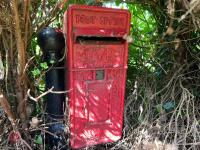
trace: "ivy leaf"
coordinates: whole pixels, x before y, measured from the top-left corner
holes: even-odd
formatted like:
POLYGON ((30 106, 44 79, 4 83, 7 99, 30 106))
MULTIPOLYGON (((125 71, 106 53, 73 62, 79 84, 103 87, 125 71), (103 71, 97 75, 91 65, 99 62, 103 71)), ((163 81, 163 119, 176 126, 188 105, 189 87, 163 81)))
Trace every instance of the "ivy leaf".
POLYGON ((48 66, 46 62, 42 63, 40 65, 42 69, 48 69, 48 66))
POLYGON ((173 102, 165 102, 167 103, 163 104, 163 108, 167 111, 170 111, 174 109, 175 107, 175 103, 173 102))
POLYGON ((116 0, 115 2, 116 6, 119 6, 121 1, 120 0, 116 0))
POLYGON ((42 140, 42 136, 39 134, 40 135, 36 135, 34 143, 35 142, 37 144, 42 145, 43 144, 42 140))
POLYGON ((37 68, 32 71, 33 75, 33 76, 37 76, 40 75, 41 71, 37 68))
POLYGON ((160 104, 156 105, 156 109, 158 113, 161 113, 162 111, 162 106, 163 105, 160 104))

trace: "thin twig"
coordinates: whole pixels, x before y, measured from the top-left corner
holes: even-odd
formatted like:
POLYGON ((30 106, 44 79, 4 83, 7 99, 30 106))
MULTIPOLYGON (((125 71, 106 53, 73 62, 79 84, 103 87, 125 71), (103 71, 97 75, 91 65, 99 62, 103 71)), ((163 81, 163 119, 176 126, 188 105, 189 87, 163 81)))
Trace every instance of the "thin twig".
POLYGON ((39 99, 50 93, 57 94, 64 94, 69 92, 71 90, 63 91, 53 91, 54 87, 51 87, 51 88, 37 97, 35 99, 34 97, 30 95, 30 89, 28 89, 27 94, 30 99, 36 102, 38 102, 39 99))

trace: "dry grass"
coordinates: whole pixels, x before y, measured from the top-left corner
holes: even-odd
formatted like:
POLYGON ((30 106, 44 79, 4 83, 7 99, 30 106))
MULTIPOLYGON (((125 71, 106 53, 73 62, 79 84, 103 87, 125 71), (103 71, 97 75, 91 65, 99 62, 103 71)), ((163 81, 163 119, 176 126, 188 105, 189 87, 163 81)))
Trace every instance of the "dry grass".
POLYGON ((199 97, 195 90, 199 91, 200 75, 199 69, 191 71, 188 67, 188 64, 180 67, 168 81, 165 81, 166 85, 161 89, 158 90, 157 84, 154 79, 148 81, 144 78, 140 78, 136 83, 133 91, 126 100, 124 121, 125 119, 124 127, 123 138, 116 143, 102 146, 98 146, 85 149, 97 149, 124 150, 177 150, 179 149, 184 150, 188 149, 192 150, 196 150, 200 149, 200 126, 199 122, 200 116, 199 111, 200 113, 199 107, 200 109, 199 97), (169 102, 175 102, 175 107, 168 111, 162 107, 158 112, 157 106, 163 105, 169 102))

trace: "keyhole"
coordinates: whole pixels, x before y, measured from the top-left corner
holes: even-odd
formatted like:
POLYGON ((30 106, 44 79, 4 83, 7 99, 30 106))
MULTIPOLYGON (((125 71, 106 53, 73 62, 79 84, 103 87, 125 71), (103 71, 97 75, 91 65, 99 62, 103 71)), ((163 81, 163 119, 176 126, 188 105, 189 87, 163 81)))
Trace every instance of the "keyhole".
POLYGON ((104 78, 104 70, 97 70, 96 73, 96 80, 103 80, 104 78))

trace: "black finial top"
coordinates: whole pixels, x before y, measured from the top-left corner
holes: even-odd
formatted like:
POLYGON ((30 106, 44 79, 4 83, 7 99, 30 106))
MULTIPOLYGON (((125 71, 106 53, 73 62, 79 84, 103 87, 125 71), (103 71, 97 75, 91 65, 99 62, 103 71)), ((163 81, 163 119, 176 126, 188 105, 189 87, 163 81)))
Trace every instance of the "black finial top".
POLYGON ((65 42, 63 32, 62 34, 61 30, 50 27, 46 27, 44 28, 39 32, 38 37, 38 43, 42 50, 45 51, 58 51, 62 50, 65 46, 65 42))
POLYGON ((61 58, 63 58, 65 43, 65 41, 63 33, 62 34, 61 30, 50 27, 45 27, 47 28, 43 28, 39 33, 37 37, 38 39, 38 43, 40 47, 43 51, 44 60, 51 64, 54 63, 59 62, 61 58))

